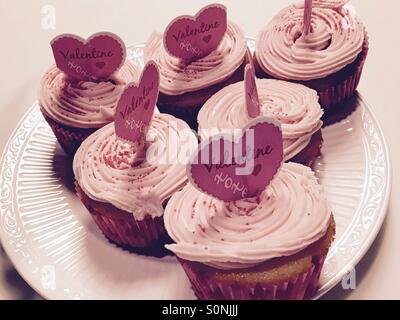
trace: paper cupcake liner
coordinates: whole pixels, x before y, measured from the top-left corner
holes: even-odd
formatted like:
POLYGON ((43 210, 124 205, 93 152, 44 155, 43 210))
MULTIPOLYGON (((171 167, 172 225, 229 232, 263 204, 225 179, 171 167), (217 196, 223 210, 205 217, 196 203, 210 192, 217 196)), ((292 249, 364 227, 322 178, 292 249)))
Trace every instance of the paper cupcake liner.
POLYGON ((189 126, 192 130, 197 130, 198 126, 197 119, 198 114, 203 104, 194 106, 192 107, 180 107, 168 104, 165 105, 159 102, 158 101, 157 106, 158 108, 161 113, 166 113, 172 115, 177 118, 184 120, 189 126))
POLYGON ((73 156, 83 141, 90 135, 98 129, 96 128, 75 128, 63 125, 59 123, 47 116, 47 115, 43 114, 44 118, 51 128, 58 142, 67 155, 73 156))
POLYGON ((238 282, 218 281, 212 279, 205 274, 199 271, 195 263, 178 258, 192 285, 194 292, 198 299, 203 300, 304 300, 311 299, 316 293, 318 289, 318 282, 326 255, 321 255, 312 257, 312 265, 308 271, 294 276, 291 280, 273 284, 267 284, 260 282, 256 284, 252 285, 243 284, 238 282))
POLYGON ((161 112, 170 114, 187 122, 190 127, 195 130, 198 128, 197 117, 200 110, 204 104, 212 95, 229 85, 236 83, 244 80, 244 70, 246 63, 245 60, 236 71, 227 79, 219 83, 213 85, 207 88, 177 96, 172 96, 164 94, 160 92, 157 104, 157 106, 161 112))
POLYGON ((324 119, 327 119, 331 116, 341 111, 345 103, 353 96, 357 89, 361 78, 364 65, 368 54, 369 49, 369 45, 368 34, 366 37, 364 44, 363 49, 357 60, 353 64, 353 72, 348 74, 343 80, 336 84, 322 91, 317 91, 320 98, 320 103, 324 110, 324 119))
POLYGON ((349 99, 340 104, 340 108, 338 105, 336 112, 324 115, 323 120, 323 127, 326 127, 339 122, 347 118, 348 117, 358 109, 359 105, 358 101, 359 97, 359 95, 356 91, 356 93, 352 95, 349 99))
POLYGON ((301 164, 308 167, 313 168, 314 165, 317 159, 321 154, 321 150, 323 142, 322 132, 320 129, 318 132, 314 133, 314 134, 311 138, 310 142, 305 149, 304 149, 299 153, 291 159, 290 158, 289 162, 293 162, 301 164))
MULTIPOLYGON (((324 114, 323 118, 324 122, 335 116, 335 114, 340 113, 349 99, 353 96, 356 91, 360 81, 363 69, 369 50, 369 38, 366 32, 362 51, 354 62, 336 73, 322 79, 318 79, 307 81, 289 81, 302 84, 317 91, 319 97, 319 101, 324 110, 324 114)), ((256 58, 254 58, 257 72, 257 75, 263 78, 275 78, 261 69, 256 58)), ((348 116, 348 114, 334 120, 336 122, 348 116)))
POLYGON ((90 212, 97 225, 105 236, 118 244, 131 246, 137 248, 143 248, 155 245, 159 240, 161 238, 165 237, 164 226, 163 228, 162 218, 147 218, 141 221, 134 220, 130 221, 110 218, 98 213, 94 209, 90 212))
POLYGON ((110 204, 106 204, 92 200, 86 196, 77 183, 76 184, 76 191, 82 202, 88 210, 98 227, 106 237, 117 244, 124 246, 129 246, 133 248, 142 248, 153 247, 158 245, 163 246, 167 238, 166 231, 164 226, 163 217, 147 217, 143 220, 136 220, 132 213, 124 212, 110 204), (107 208, 107 213, 103 212, 105 207, 107 208))

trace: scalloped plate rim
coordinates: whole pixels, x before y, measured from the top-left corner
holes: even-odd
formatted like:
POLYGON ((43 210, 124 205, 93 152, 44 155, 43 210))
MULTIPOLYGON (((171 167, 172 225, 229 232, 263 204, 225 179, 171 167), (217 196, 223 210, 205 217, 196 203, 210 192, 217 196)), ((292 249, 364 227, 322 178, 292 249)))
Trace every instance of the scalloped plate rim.
POLYGON ((364 257, 372 246, 381 230, 387 216, 392 187, 392 169, 391 154, 382 128, 370 106, 365 100, 363 95, 357 91, 360 100, 368 110, 371 117, 382 139, 382 144, 384 151, 386 162, 385 164, 387 169, 387 178, 386 182, 387 188, 384 200, 383 198, 381 209, 378 215, 378 219, 373 228, 369 233, 368 237, 359 250, 357 255, 347 265, 342 267, 342 271, 338 272, 336 276, 332 278, 319 289, 314 299, 318 299, 322 297, 337 285, 346 274, 348 269, 356 266, 364 257))

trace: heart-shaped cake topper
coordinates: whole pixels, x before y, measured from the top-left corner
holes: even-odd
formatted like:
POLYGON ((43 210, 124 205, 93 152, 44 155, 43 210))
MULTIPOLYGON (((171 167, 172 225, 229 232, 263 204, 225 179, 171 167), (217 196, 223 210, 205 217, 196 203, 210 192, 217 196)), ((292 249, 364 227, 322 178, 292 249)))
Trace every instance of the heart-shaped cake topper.
POLYGON ((246 65, 245 70, 244 82, 245 90, 245 96, 247 111, 250 117, 255 118, 260 115, 260 104, 258 92, 256 82, 256 76, 254 64, 249 50, 247 47, 247 55, 250 56, 249 63, 246 65))
POLYGON ((169 54, 183 60, 188 63, 206 56, 216 49, 217 49, 225 34, 227 29, 227 11, 225 6, 218 4, 213 4, 205 7, 198 12, 194 17, 186 15, 178 17, 171 22, 167 27, 164 33, 164 46, 169 54))
POLYGON ((100 32, 91 36, 86 40, 78 36, 70 34, 65 34, 58 36, 51 41, 51 46, 57 67, 69 76, 75 79, 85 81, 90 81, 94 82, 102 80, 108 80, 113 73, 120 69, 124 62, 126 57, 126 49, 124 43, 117 35, 106 32, 100 32))
POLYGON ((303 31, 306 36, 311 32, 311 22, 312 12, 313 0, 305 0, 304 7, 304 24, 303 22, 304 27, 304 31, 303 31))
POLYGON ((279 123, 269 118, 264 117, 253 120, 243 131, 243 135, 239 139, 235 139, 222 135, 215 136, 210 141, 203 143, 195 154, 191 162, 187 166, 187 173, 189 180, 196 188, 202 192, 224 201, 233 201, 256 196, 266 188, 279 170, 283 162, 283 141, 281 128, 279 123))
POLYGON ((137 84, 132 83, 127 86, 121 95, 116 108, 115 119, 114 117, 115 131, 117 137, 125 141, 133 143, 142 141, 145 138, 152 119, 158 97, 160 81, 159 69, 154 61, 149 61, 146 65, 137 84))

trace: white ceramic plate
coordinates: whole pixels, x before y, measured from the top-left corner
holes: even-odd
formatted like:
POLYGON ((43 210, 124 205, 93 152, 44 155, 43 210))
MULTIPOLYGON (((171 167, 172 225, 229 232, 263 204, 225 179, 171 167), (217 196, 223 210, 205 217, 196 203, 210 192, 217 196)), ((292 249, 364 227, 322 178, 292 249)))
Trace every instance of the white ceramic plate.
MULTIPOLYGON (((58 145, 49 127, 42 116, 36 103, 23 118, 11 137, 3 155, 0 179, 0 237, 5 249, 18 271, 33 288, 45 298, 58 299, 82 298, 91 299, 190 299, 195 298, 184 273, 173 256, 160 259, 131 254, 111 244, 104 238, 74 193, 71 178, 70 162, 58 145)), ((325 264, 320 282, 319 297, 333 287, 359 262, 374 240, 383 222, 387 207, 391 183, 390 162, 387 147, 381 130, 371 111, 362 98, 358 95, 356 111, 344 121, 323 130, 324 142, 322 153, 316 167, 317 173, 324 187, 334 212, 337 225, 337 236, 325 264)), ((137 64, 142 64, 143 45, 130 48, 128 56, 137 64)), ((250 41, 249 45, 253 47, 255 42, 250 41)))

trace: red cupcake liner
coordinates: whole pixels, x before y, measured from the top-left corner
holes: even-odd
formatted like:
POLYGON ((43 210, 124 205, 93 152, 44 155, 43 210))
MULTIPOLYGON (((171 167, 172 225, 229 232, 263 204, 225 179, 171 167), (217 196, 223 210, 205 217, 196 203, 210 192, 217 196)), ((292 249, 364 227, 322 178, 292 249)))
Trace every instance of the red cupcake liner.
MULTIPOLYGON (((324 121, 328 120, 336 114, 342 111, 346 102, 353 96, 357 89, 361 78, 363 69, 369 50, 369 38, 367 33, 365 33, 365 38, 362 50, 355 61, 341 70, 331 75, 324 78, 306 81, 301 81, 289 80, 289 81, 302 84, 317 91, 319 98, 320 105, 324 108, 324 114, 323 119, 324 121)), ((266 72, 260 67, 256 58, 254 58, 257 72, 257 75, 262 78, 267 78, 274 79, 276 78, 266 72)), ((338 121, 337 118, 334 122, 338 121)))
POLYGON ((163 227, 161 218, 151 219, 153 218, 147 218, 141 221, 134 220, 130 221, 114 219, 109 218, 101 214, 90 212, 97 225, 106 237, 119 244, 124 245, 128 245, 137 248, 143 248, 152 246, 159 241, 159 239, 165 236, 164 227, 163 227))
POLYGON ((98 227, 106 237, 117 244, 134 248, 142 248, 153 247, 158 245, 163 246, 165 243, 168 237, 164 226, 163 217, 147 217, 142 220, 136 220, 133 215, 134 214, 119 209, 108 203, 106 204, 90 199, 79 186, 76 182, 76 191, 82 202, 90 213, 93 219, 98 227))
POLYGON ((44 118, 51 128, 58 142, 66 154, 73 156, 81 144, 86 138, 97 130, 97 128, 76 128, 67 126, 60 123, 54 120, 43 113, 44 118))
POLYGON ((202 273, 199 269, 199 264, 178 258, 192 285, 194 292, 198 299, 203 300, 304 300, 311 299, 316 293, 318 289, 318 283, 326 255, 321 255, 312 257, 312 264, 308 271, 297 275, 291 280, 275 284, 266 284, 261 282, 254 285, 248 285, 237 282, 229 281, 217 281, 207 276, 207 273, 202 273))

